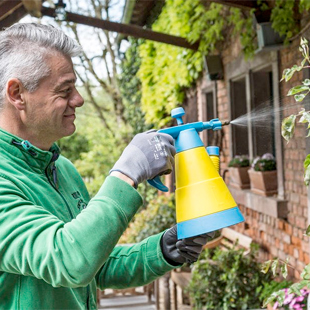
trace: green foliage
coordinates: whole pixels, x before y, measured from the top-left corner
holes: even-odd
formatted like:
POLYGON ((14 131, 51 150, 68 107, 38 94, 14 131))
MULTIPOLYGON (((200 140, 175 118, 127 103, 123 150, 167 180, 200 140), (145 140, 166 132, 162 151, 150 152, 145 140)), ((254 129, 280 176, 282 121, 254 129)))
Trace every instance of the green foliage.
POLYGON ((161 232, 171 227, 175 224, 175 199, 173 193, 169 196, 162 195, 157 197, 150 201, 146 209, 144 209, 135 216, 134 221, 130 225, 121 240, 122 243, 132 243, 139 242, 146 238, 150 236, 161 232))
MULTIPOLYGON (((293 114, 285 118, 282 122, 281 131, 282 135, 287 142, 294 136, 295 124, 298 117, 299 117, 299 123, 306 123, 309 130, 307 137, 310 137, 310 111, 306 111, 303 107, 297 115, 293 114)), ((283 72, 281 81, 289 81, 295 73, 302 70, 302 69, 309 68, 310 62, 309 49, 308 42, 305 38, 301 38, 299 50, 304 58, 301 63, 301 65, 295 65, 291 68, 286 68, 283 72)), ((309 93, 310 91, 310 80, 305 78, 301 85, 295 86, 289 90, 287 96, 294 96, 295 102, 302 102, 309 93)), ((310 155, 307 156, 304 162, 304 181, 307 186, 310 184, 310 155)))
POLYGON ((193 275, 190 283, 188 289, 194 308, 198 310, 206 309, 211 310, 216 310, 220 309, 227 310, 237 309, 240 310, 252 308, 260 308, 261 304, 260 295, 265 284, 271 280, 271 274, 263 274, 260 270, 261 266, 256 259, 258 249, 257 245, 253 245, 250 252, 245 255, 244 250, 234 247, 228 251, 224 251, 218 248, 214 250, 205 250, 200 257, 193 270, 193 275))
POLYGON ((87 138, 82 134, 75 132, 74 134, 68 137, 63 138, 57 142, 61 150, 61 154, 73 162, 81 158, 81 153, 86 152, 89 150, 89 142, 87 138))
MULTIPOLYGON (((288 295, 293 294, 301 297, 302 291, 305 287, 310 288, 310 265, 307 265, 302 272, 300 281, 291 285, 285 290, 280 290, 272 294, 265 300, 264 304, 272 303, 276 302, 276 305, 282 306, 285 302, 288 295)), ((294 114, 287 117, 282 121, 282 135, 288 143, 293 136, 294 132, 296 119, 299 117, 299 122, 308 124, 307 129, 310 129, 310 112, 302 108, 300 112, 296 115, 294 114)), ((308 42, 305 38, 301 38, 299 50, 304 58, 300 65, 295 65, 291 68, 286 68, 283 72, 281 81, 285 80, 286 82, 290 80, 295 73, 305 68, 309 68, 310 63, 308 42)), ((305 79, 302 83, 302 85, 298 85, 290 89, 287 95, 290 96, 294 96, 295 102, 302 102, 309 93, 310 79, 305 79)), ((270 267, 274 275, 278 272, 285 278, 287 275, 287 270, 288 260, 285 262, 280 262, 279 258, 265 263, 264 270, 266 273, 270 267)), ((304 180, 307 187, 310 183, 310 154, 308 154, 304 162, 304 170, 305 168, 304 180)), ((306 8, 310 8, 310 4, 309 1, 301 1, 300 5, 306 8)), ((306 235, 310 236, 310 226, 306 230, 306 235)))
POLYGON ((228 166, 231 167, 249 167, 250 165, 250 161, 247 155, 239 155, 241 156, 236 156, 229 162, 228 166))
POLYGON ((236 35, 240 35, 240 40, 243 47, 243 52, 246 59, 251 58, 254 54, 256 46, 254 43, 255 41, 256 34, 253 30, 253 15, 255 10, 253 8, 246 19, 240 10, 236 8, 230 8, 230 15, 228 16, 228 20, 229 24, 233 26, 233 33, 236 37, 236 35))
POLYGON ((144 113, 141 109, 141 83, 137 75, 139 69, 141 64, 141 60, 139 54, 139 47, 143 41, 137 39, 129 38, 130 46, 126 51, 126 52, 120 66, 121 72, 119 76, 120 89, 124 103, 125 108, 124 112, 124 116, 132 128, 132 134, 134 135, 138 133, 143 132, 151 128, 145 124, 144 113))
POLYGON ((294 17, 294 10, 295 0, 275 0, 275 6, 272 11, 271 16, 272 25, 273 29, 281 35, 285 37, 285 43, 287 43, 290 38, 299 31, 299 26, 296 21, 294 17))
POLYGON ((203 68, 203 56, 214 52, 218 47, 219 43, 224 41, 224 30, 228 27, 235 27, 235 22, 237 25, 238 32, 243 34, 241 40, 244 45, 244 53, 249 54, 254 52, 253 41, 252 23, 250 17, 245 17, 241 14, 239 9, 231 10, 231 14, 224 6, 212 2, 207 10, 200 0, 167 0, 159 17, 153 25, 152 30, 183 37, 192 43, 199 42, 199 52, 170 45, 147 41, 140 46, 141 65, 138 75, 142 84, 142 109, 145 113, 146 121, 160 127, 166 125, 170 120, 170 111, 183 102, 185 89, 191 86, 201 73, 203 68), (229 19, 230 14, 233 16, 229 19))
POLYGON ((273 155, 269 153, 265 153, 262 157, 256 157, 253 162, 252 164, 252 168, 256 171, 271 171, 276 170, 276 161, 273 155))
POLYGON ((293 283, 294 282, 285 280, 280 282, 273 280, 272 281, 263 283, 263 288, 259 297, 260 301, 262 302, 266 300, 271 295, 276 292, 286 288, 293 284, 293 283))
POLYGON ((308 0, 300 0, 299 6, 299 10, 301 14, 302 12, 310 10, 310 1, 308 0))

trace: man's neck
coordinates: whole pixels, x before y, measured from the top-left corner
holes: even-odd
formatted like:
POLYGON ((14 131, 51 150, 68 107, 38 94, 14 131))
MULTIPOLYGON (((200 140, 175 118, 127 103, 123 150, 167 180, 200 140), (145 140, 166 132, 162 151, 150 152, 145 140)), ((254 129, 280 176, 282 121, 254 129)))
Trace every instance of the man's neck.
POLYGON ((33 145, 43 150, 49 150, 54 142, 49 142, 44 139, 40 138, 37 133, 31 133, 16 117, 17 116, 11 115, 8 117, 5 113, 0 113, 0 127, 4 130, 24 140, 28 141, 33 145))

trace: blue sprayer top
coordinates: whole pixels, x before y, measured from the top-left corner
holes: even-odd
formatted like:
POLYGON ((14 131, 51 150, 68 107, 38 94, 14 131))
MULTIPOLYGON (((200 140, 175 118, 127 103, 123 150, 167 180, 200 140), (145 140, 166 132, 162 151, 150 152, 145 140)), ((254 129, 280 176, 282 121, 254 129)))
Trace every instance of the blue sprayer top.
POLYGON ((222 123, 219 119, 215 119, 205 122, 197 122, 184 124, 182 118, 185 114, 184 108, 180 107, 172 110, 170 115, 177 120, 178 126, 171 127, 159 130, 158 132, 166 133, 172 136, 175 140, 175 145, 177 153, 193 148, 203 146, 203 143, 197 133, 207 129, 218 130, 222 129, 222 123), (182 138, 178 137, 182 131, 182 138))
MULTIPOLYGON (((171 127, 159 130, 158 132, 160 132, 168 134, 174 138, 176 151, 178 153, 191 149, 198 147, 204 146, 198 134, 198 132, 209 129, 216 130, 222 129, 222 122, 218 119, 214 119, 210 121, 206 122, 200 122, 190 123, 184 124, 182 118, 185 114, 184 108, 180 107, 172 110, 170 115, 177 120, 178 126, 171 127)), ((166 192, 169 190, 160 180, 159 175, 153 179, 148 181, 148 183, 160 190, 166 192)))

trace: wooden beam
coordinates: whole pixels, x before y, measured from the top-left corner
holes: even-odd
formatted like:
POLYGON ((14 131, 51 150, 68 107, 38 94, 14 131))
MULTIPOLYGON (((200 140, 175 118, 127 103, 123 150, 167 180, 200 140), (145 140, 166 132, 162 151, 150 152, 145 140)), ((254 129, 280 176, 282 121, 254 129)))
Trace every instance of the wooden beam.
POLYGON ((1 1, 0 6, 0 20, 2 20, 9 16, 10 15, 14 13, 14 11, 23 5, 21 1, 22 0, 11 1, 5 0, 7 1, 1 1))
MULTIPOLYGON (((131 36, 168 44, 176 46, 194 50, 198 50, 199 43, 191 44, 184 38, 157 32, 137 26, 133 25, 114 22, 104 20, 68 12, 66 12, 66 21, 74 22, 74 23, 86 25, 114 32, 121 33, 125 35, 131 36)), ((55 9, 52 8, 42 7, 42 14, 46 16, 55 17, 55 9)))
POLYGON ((202 0, 203 3, 213 2, 228 6, 232 7, 236 7, 236 8, 249 10, 253 8, 257 8, 257 1, 255 0, 202 0))
POLYGON ((27 10, 25 9, 23 5, 22 5, 19 7, 10 14, 0 21, 0 30, 5 27, 8 27, 17 22, 22 18, 28 14, 27 10))

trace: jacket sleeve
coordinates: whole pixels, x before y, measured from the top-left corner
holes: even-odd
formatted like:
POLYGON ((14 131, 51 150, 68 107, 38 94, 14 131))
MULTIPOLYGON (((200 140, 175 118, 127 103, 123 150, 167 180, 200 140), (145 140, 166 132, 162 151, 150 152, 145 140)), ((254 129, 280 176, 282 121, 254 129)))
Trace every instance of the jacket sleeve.
POLYGON ((154 235, 146 239, 139 243, 130 246, 128 245, 122 245, 116 246, 108 259, 96 276, 97 287, 101 289, 110 288, 120 289, 130 287, 134 287, 146 285, 167 272, 178 267, 179 266, 174 266, 167 263, 163 256, 160 246, 160 240, 163 233, 154 235))
POLYGON ((66 223, 60 220, 41 206, 35 205, 28 200, 15 183, 0 176, 0 271, 28 276, 32 276, 45 281, 55 287, 61 286, 68 287, 78 287, 85 286, 93 280, 98 271, 108 258, 128 224, 142 203, 141 197, 136 190, 126 183, 114 177, 108 177, 95 197, 91 199, 87 207, 74 219, 70 222, 66 223))

